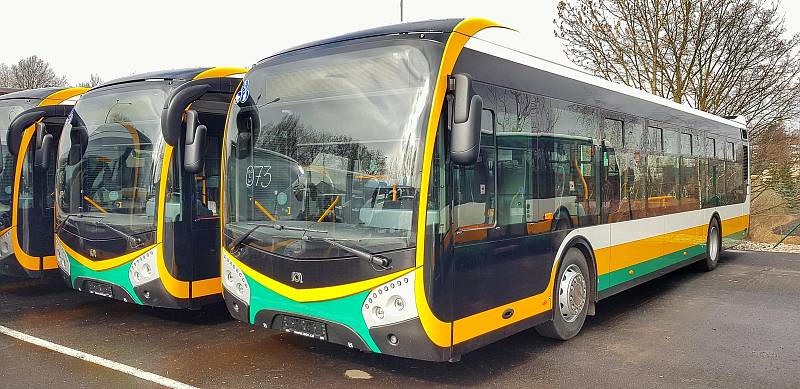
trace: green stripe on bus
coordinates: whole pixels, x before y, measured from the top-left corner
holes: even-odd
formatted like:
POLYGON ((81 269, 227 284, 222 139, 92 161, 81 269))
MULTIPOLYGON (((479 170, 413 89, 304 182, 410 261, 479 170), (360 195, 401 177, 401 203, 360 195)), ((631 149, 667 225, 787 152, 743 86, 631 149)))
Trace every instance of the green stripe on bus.
MULTIPOLYGON (((698 255, 702 255, 706 253, 706 244, 700 244, 656 258, 628 267, 605 274, 598 277, 598 292, 633 280, 637 278, 662 269, 698 255), (629 274, 632 269, 633 274, 629 274)), ((747 231, 744 230, 724 237, 725 241, 736 241, 744 239, 747 231)))
POLYGON ((71 286, 74 286, 75 279, 82 277, 100 281, 116 285, 125 290, 132 298, 136 304, 143 305, 135 292, 129 278, 129 269, 132 263, 127 263, 121 266, 103 271, 94 271, 84 266, 67 254, 70 261, 70 268, 71 286))
POLYGON ((370 291, 366 291, 353 295, 337 299, 325 301, 301 303, 285 297, 275 292, 245 275, 251 290, 250 323, 254 325, 256 314, 262 310, 273 310, 287 313, 291 313, 333 322, 343 325, 351 329, 362 339, 372 352, 381 353, 371 336, 362 315, 362 307, 370 291))
POLYGON ((602 275, 598 278, 598 283, 603 286, 601 290, 616 286, 648 274, 678 263, 694 256, 704 254, 706 249, 704 244, 694 246, 656 258, 628 267, 602 275), (632 269, 633 274, 629 274, 632 269))

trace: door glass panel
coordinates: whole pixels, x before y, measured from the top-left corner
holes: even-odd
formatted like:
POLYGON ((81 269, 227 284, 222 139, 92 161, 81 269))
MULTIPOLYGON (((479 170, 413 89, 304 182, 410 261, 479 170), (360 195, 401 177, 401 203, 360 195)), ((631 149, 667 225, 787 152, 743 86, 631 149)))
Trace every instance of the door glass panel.
POLYGON ((494 226, 495 222, 495 175, 496 153, 494 142, 494 112, 484 109, 482 117, 481 142, 480 153, 477 163, 467 166, 454 165, 454 219, 458 228, 467 229, 484 228, 494 226))

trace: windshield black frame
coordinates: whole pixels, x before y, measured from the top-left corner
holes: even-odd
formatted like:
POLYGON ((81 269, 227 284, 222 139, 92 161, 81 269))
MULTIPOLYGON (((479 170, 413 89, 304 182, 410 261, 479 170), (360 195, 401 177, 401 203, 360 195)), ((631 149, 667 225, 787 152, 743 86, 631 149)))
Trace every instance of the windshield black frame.
POLYGON ((265 60, 248 73, 243 82, 247 90, 240 90, 229 115, 225 143, 226 157, 224 230, 227 249, 232 250, 231 243, 252 228, 253 223, 280 223, 293 229, 281 230, 270 228, 257 229, 242 243, 262 251, 298 259, 332 259, 353 256, 346 251, 314 238, 321 238, 351 241, 374 253, 413 248, 416 243, 416 225, 425 137, 443 47, 440 42, 409 37, 383 37, 335 44, 284 54, 265 60), (287 211, 285 215, 272 216, 275 207, 261 203, 255 194, 247 200, 236 191, 257 178, 280 179, 278 170, 256 172, 255 151, 276 161, 285 162, 285 190, 275 190, 275 202, 287 211), (387 225, 367 225, 361 215, 370 208, 377 214, 377 206, 364 207, 369 193, 379 193, 372 202, 398 202, 398 217, 387 225), (256 133, 248 131, 252 139, 249 149, 240 154, 236 150, 241 133, 248 133, 239 114, 258 106, 256 133), (400 120, 384 120, 389 125, 375 126, 370 134, 351 128, 347 130, 360 137, 349 137, 334 126, 353 123, 354 127, 371 127, 369 109, 390 119, 392 114, 400 120), (260 84, 281 82, 279 76, 286 76, 282 83, 283 91, 298 92, 293 95, 276 96, 260 84), (341 102, 340 110, 328 115, 324 127, 318 126, 325 104, 332 106, 341 102), (371 78, 370 67, 385 66, 394 77, 371 78), (323 198, 308 215, 306 204, 311 192, 323 198), (363 103, 357 106, 363 116, 344 114, 350 100, 363 103), (265 142, 271 135, 279 132, 287 143, 265 142), (339 218, 330 214, 343 213, 347 206, 354 207, 349 213, 359 215, 339 218), (251 215, 243 217, 236 208, 246 204, 251 215), (302 211, 293 210, 286 201, 302 203, 302 211), (299 147, 310 147, 315 151, 298 154, 299 147), (307 139, 318 139, 318 144, 298 141, 303 136, 307 139), (240 163, 248 158, 251 162, 244 171, 240 163), (300 122, 300 126, 285 128, 288 122, 300 122), (347 66, 363 71, 357 77, 347 66), (365 122, 346 121, 357 116, 365 122), (354 156, 345 159, 342 149, 354 156), (297 82, 306 82, 307 91, 297 82), (317 234, 313 230, 324 230, 326 234, 317 234), (313 182, 313 187, 300 182, 313 182), (358 199, 362 204, 350 205, 358 199), (407 104, 386 104, 399 101, 407 104))
POLYGON ((104 241, 127 241, 125 252, 130 252, 155 243, 158 218, 158 207, 165 148, 161 127, 161 114, 175 84, 169 80, 151 80, 114 85, 90 91, 80 98, 64 126, 56 159, 56 224, 60 226, 59 232, 64 231, 81 238, 104 241), (114 181, 101 177, 99 172, 90 178, 91 167, 88 159, 93 156, 100 162, 107 162, 104 166, 95 167, 119 179, 120 188, 110 187, 114 181), (93 192, 86 189, 88 179, 99 183, 93 192), (116 150, 114 155, 100 155, 103 147, 116 150), (97 115, 92 115, 97 103, 110 108, 97 111, 97 115), (70 161, 70 154, 77 151, 80 157, 79 161, 70 161), (126 178, 126 169, 134 172, 131 180, 126 178), (129 240, 122 233, 135 237, 129 240), (107 111, 103 120, 101 111, 107 111), (136 111, 141 108, 147 108, 144 112, 136 111), (67 183, 76 180, 81 184, 67 183), (116 98, 116 103, 107 104, 116 98), (116 97, 129 99, 123 101, 116 97), (77 216, 67 220, 70 215, 77 216))

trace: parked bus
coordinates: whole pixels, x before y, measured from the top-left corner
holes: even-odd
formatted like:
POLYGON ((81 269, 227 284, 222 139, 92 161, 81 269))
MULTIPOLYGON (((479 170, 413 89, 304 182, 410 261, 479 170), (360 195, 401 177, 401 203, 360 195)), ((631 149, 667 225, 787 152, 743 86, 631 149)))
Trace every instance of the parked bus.
POLYGON ((233 317, 254 325, 328 341, 371 352, 436 361, 456 360, 469 351, 533 326, 544 336, 565 340, 576 336, 599 300, 691 263, 708 271, 717 266, 722 248, 747 234, 749 219, 748 145, 744 125, 575 71, 524 53, 516 32, 480 18, 400 24, 359 32, 290 49, 260 61, 246 75, 229 111, 223 155, 222 275, 225 301, 233 317))
POLYGON ((55 144, 60 135, 65 119, 78 97, 87 88, 43 88, 16 92, 0 96, 0 138, 4 144, 2 172, 0 178, 0 273, 13 276, 39 278, 48 273, 58 273, 53 244, 54 160, 55 144))
POLYGON ((64 127, 58 151, 56 175, 56 255, 62 274, 69 286, 78 290, 132 303, 158 307, 195 309, 220 298, 221 288, 219 258, 219 180, 222 133, 231 97, 245 70, 232 68, 200 68, 148 73, 112 81, 92 89, 80 98, 64 127), (193 129, 188 136, 184 130, 187 125, 193 129))

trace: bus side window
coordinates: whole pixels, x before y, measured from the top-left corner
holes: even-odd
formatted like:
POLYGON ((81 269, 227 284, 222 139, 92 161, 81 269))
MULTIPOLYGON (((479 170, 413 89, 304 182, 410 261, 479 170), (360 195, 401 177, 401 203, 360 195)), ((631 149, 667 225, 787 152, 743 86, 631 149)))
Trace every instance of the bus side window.
POLYGON ((482 116, 481 144, 479 157, 477 162, 469 166, 460 166, 454 165, 454 218, 457 228, 463 229, 486 228, 494 226, 495 222, 495 175, 496 153, 494 141, 494 112, 484 108, 482 116))

